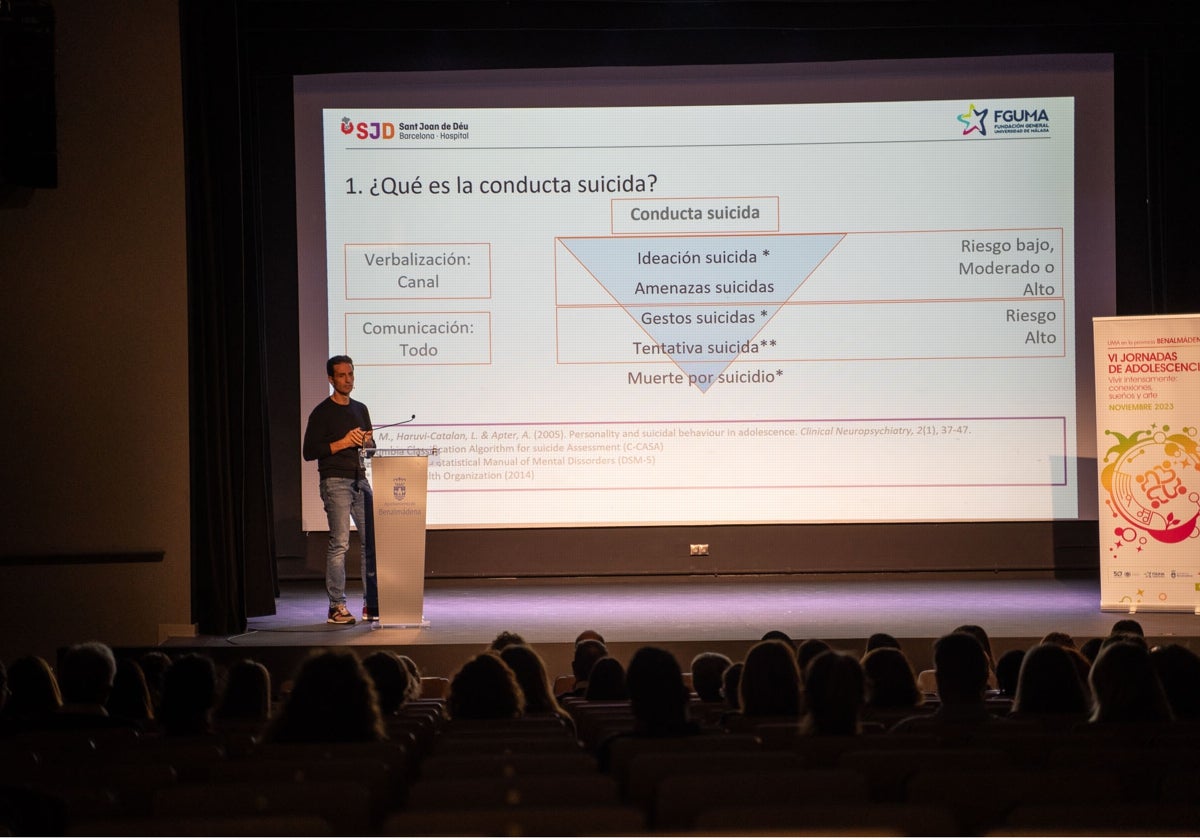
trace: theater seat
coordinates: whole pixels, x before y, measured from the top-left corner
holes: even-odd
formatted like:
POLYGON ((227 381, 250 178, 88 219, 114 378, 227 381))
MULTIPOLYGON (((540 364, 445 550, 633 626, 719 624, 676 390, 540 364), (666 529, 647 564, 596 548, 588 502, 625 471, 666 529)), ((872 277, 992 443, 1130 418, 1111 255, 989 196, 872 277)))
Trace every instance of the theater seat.
POLYGON ((673 775, 663 779, 658 788, 651 817, 651 824, 656 831, 686 831, 694 828, 699 815, 709 810, 727 806, 772 806, 785 803, 817 804, 834 802, 855 803, 868 801, 868 786, 864 777, 851 771, 822 769, 673 775))
POLYGON ((494 808, 480 809, 458 809, 398 812, 391 815, 384 822, 381 833, 385 836, 454 836, 458 837, 499 836, 616 836, 641 835, 645 833, 645 818, 639 810, 625 806, 604 806, 494 808))

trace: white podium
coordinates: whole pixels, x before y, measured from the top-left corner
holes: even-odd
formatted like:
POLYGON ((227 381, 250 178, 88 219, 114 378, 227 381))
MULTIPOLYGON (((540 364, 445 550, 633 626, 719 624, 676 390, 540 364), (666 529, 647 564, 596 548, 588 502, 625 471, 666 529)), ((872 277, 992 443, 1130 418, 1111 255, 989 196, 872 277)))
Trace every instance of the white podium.
POLYGON ((380 624, 384 626, 413 627, 429 627, 423 615, 424 575, 425 566, 427 478, 429 457, 437 454, 437 450, 407 449, 375 449, 365 451, 365 462, 373 494, 373 516, 380 624))

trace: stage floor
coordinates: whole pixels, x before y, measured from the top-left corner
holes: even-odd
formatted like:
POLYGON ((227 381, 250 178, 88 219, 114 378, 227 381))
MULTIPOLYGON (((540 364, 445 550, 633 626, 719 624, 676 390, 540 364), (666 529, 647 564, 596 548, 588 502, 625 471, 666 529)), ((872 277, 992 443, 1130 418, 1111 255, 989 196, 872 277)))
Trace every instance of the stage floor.
MULTIPOLYGON (((979 624, 989 633, 996 653, 1034 643, 1050 630, 1068 632, 1079 642, 1106 634, 1122 613, 1100 611, 1098 580, 1016 579, 991 576, 952 580, 884 576, 848 580, 814 579, 808 576, 712 576, 657 578, 517 580, 512 579, 427 581, 425 597, 426 628, 405 628, 359 622, 350 627, 325 624, 327 602, 321 581, 286 582, 277 603, 277 615, 251 618, 246 634, 170 640, 167 646, 248 649, 354 646, 395 648, 446 671, 484 647, 502 630, 516 631, 539 649, 555 671, 568 669, 574 637, 585 628, 602 632, 614 655, 626 657, 643 644, 659 644, 682 658, 711 648, 737 659, 768 630, 781 629, 797 640, 819 637, 842 649, 860 650, 871 632, 886 632, 901 639, 915 666, 927 667, 928 642, 962 624, 979 624)), ((1141 612, 1135 616, 1154 642, 1177 641, 1190 644, 1200 636, 1200 617, 1185 613, 1141 612)), ((360 590, 351 590, 348 604, 357 616, 361 608, 360 590)))

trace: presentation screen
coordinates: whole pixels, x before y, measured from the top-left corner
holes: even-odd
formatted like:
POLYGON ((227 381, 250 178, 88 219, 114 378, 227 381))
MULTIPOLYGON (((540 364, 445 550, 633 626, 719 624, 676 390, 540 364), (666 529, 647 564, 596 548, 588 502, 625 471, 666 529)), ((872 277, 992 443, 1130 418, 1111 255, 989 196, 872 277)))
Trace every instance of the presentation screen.
MULTIPOLYGON (((306 77, 295 80, 303 421, 328 390, 323 360, 337 353, 354 358, 357 398, 370 407, 377 447, 431 449, 428 514, 432 528, 1056 520, 1095 516, 1094 490, 1078 460, 1094 457, 1091 417, 1090 318, 1113 310, 1111 63, 1104 56, 847 65, 402 74, 306 77)), ((314 475, 305 475, 304 528, 325 527, 314 475)))

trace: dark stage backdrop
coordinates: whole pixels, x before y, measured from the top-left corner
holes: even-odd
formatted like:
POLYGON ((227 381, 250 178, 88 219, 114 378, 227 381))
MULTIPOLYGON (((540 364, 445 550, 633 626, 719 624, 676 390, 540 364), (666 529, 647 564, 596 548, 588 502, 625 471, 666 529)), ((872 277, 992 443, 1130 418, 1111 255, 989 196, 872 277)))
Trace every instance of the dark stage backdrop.
MULTIPOLYGON (((1200 293, 1191 264, 1190 208, 1198 167, 1188 148, 1196 118, 1184 108, 1196 77, 1182 15, 1164 3, 1126 4, 1103 13, 1088 3, 950 4, 918 2, 759 3, 755 2, 447 2, 365 3, 184 0, 183 32, 218 20, 236 40, 237 80, 218 72, 205 82, 206 63, 230 59, 184 52, 198 83, 216 86, 227 138, 224 164, 245 175, 239 190, 213 191, 190 211, 239 220, 245 257, 238 279, 247 299, 245 321, 262 334, 247 365, 261 371, 269 457, 265 481, 274 513, 275 558, 247 558, 247 563, 280 561, 279 570, 313 574, 308 536, 300 525, 296 265, 292 79, 295 74, 500 68, 729 64, 1058 53, 1109 53, 1115 64, 1118 315, 1200 310, 1200 293)), ((1097 568, 1098 525, 1085 521, 1065 523, 774 526, 431 532, 427 572, 433 576, 797 571, 806 572, 1097 568), (689 543, 710 543, 708 558, 688 557, 689 543)), ((232 278, 193 273, 196 294, 232 278)), ((188 134, 190 158, 193 144, 216 142, 188 134)), ((214 235, 232 237, 225 224, 214 235)))

